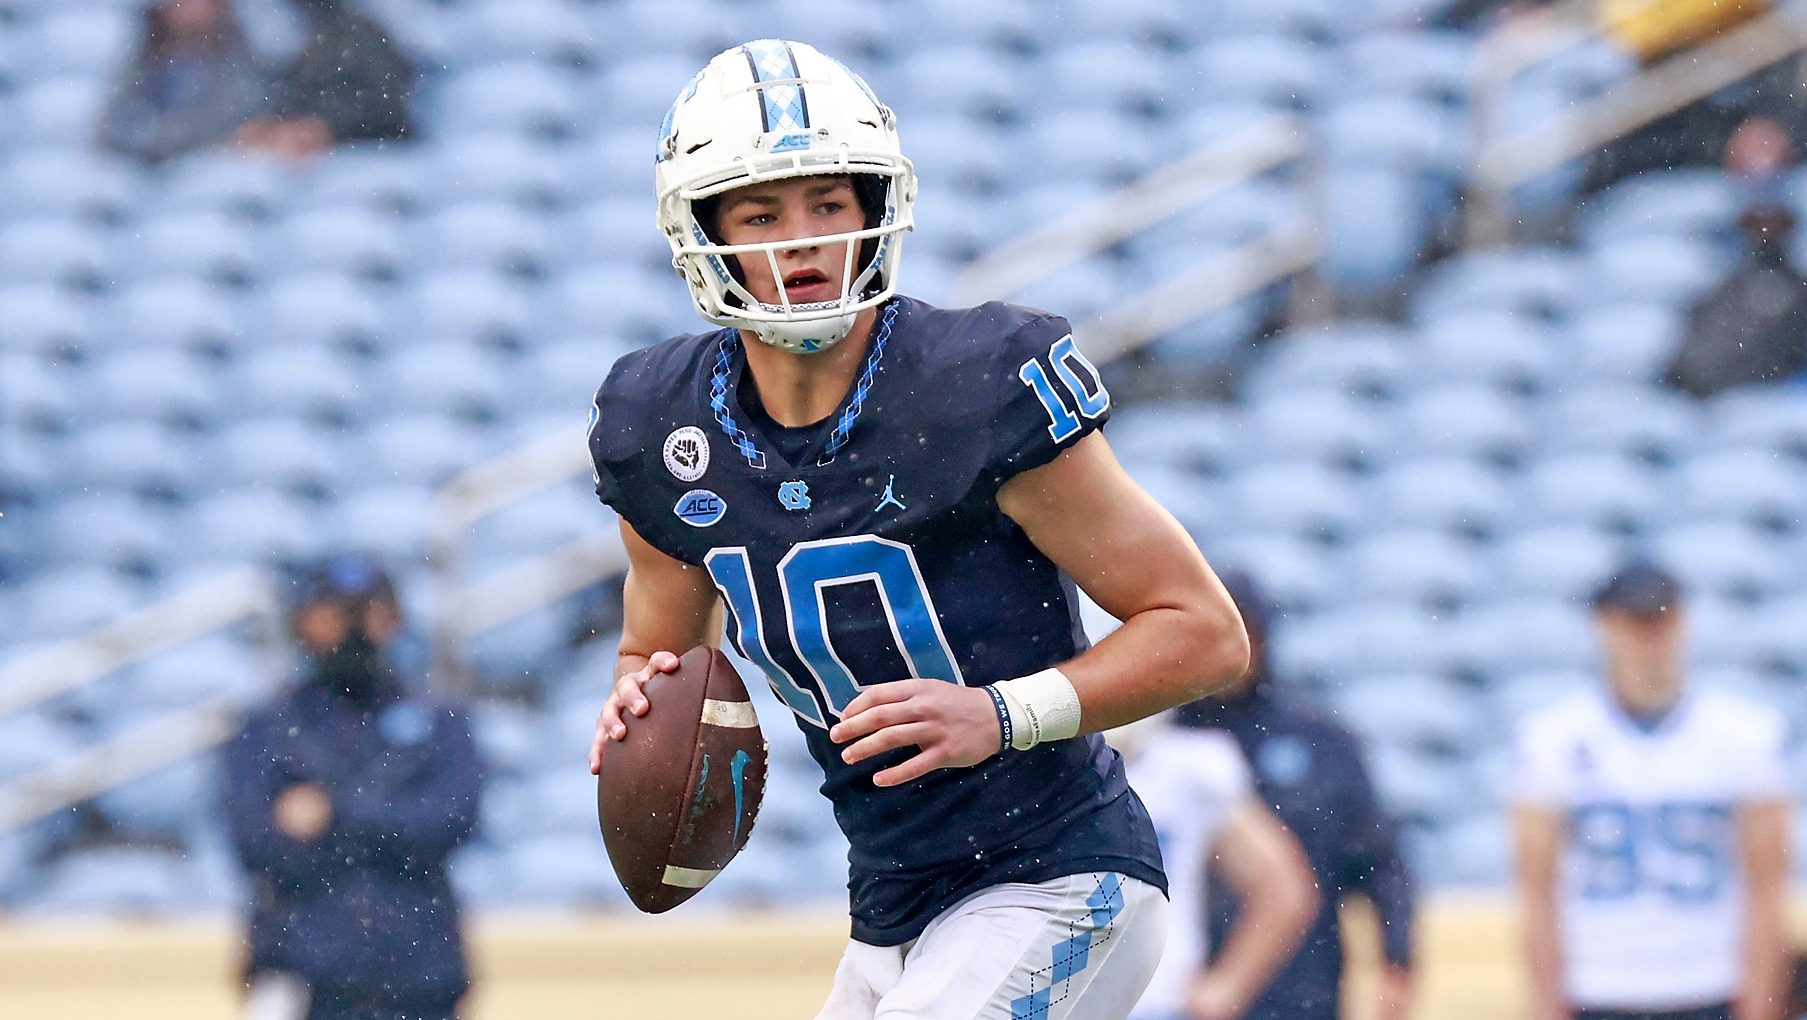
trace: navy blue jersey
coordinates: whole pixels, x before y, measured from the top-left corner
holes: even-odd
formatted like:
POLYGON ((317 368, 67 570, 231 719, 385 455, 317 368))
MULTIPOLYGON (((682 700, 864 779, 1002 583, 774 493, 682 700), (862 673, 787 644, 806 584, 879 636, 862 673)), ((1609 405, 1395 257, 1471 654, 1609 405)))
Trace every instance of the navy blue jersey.
POLYGON ((1096 734, 1003 753, 973 768, 942 770, 896 788, 876 788, 871 775, 917 753, 909 747, 846 766, 826 732, 863 686, 917 676, 977 686, 1035 672, 1084 651, 1074 584, 997 508, 997 490, 1013 475, 1045 463, 1105 422, 1110 402, 1094 368, 1074 349, 1069 325, 1057 317, 997 303, 954 311, 899 297, 886 306, 847 406, 817 426, 781 430, 761 413, 734 330, 680 336, 620 359, 600 390, 590 440, 599 496, 665 555, 708 569, 728 609, 729 638, 791 709, 825 777, 822 787, 850 844, 853 936, 872 945, 897 945, 914 938, 938 912, 983 886, 1112 869, 1164 887, 1152 824, 1127 784, 1119 756, 1096 734))

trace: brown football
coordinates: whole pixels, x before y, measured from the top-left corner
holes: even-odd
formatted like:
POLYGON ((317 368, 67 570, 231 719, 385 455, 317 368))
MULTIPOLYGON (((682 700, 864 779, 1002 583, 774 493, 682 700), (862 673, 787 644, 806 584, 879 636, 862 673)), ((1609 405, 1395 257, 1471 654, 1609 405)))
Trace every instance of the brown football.
POLYGON ((627 736, 605 745, 598 782, 598 814, 605 846, 617 875, 632 902, 644 912, 662 913, 693 897, 745 846, 762 800, 767 774, 766 744, 743 682, 721 651, 700 646, 683 655, 675 672, 654 675, 645 687, 649 708, 644 717, 626 717, 627 736))

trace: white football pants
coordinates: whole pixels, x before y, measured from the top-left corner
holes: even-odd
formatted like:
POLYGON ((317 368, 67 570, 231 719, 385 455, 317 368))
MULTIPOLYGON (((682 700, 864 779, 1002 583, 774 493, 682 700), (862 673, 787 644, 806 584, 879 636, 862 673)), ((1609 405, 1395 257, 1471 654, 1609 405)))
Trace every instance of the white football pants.
POLYGON ((917 940, 892 948, 849 942, 818 1020, 1124 1020, 1154 974, 1166 939, 1166 899, 1156 887, 1111 871, 1069 876, 1035 884, 1010 883, 986 888, 958 902, 933 920, 917 940))

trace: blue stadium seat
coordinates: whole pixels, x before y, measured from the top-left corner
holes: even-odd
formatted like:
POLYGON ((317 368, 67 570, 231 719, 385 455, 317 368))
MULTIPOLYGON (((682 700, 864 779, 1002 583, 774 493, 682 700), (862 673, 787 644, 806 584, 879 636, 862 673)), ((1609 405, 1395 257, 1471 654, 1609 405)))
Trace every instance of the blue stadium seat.
POLYGON ((666 337, 675 331, 698 332, 713 328, 690 310, 692 304, 684 284, 674 272, 625 260, 573 263, 547 283, 545 297, 535 304, 540 336, 568 336, 600 331, 629 340, 635 346, 666 337))
POLYGON ((191 879, 179 855, 173 851, 146 847, 111 846, 76 849, 60 856, 46 868, 40 884, 26 893, 18 909, 25 916, 94 915, 138 915, 175 910, 190 904, 193 891, 191 879))
POLYGON ((440 207, 413 226, 409 254, 410 264, 423 270, 479 269, 524 275, 538 274, 549 261, 549 240, 543 221, 513 204, 498 200, 481 200, 440 207))
POLYGON ((1568 355, 1550 329, 1529 317, 1506 310, 1493 309, 1470 312, 1446 312, 1426 321, 1419 330, 1413 356, 1414 380, 1433 385, 1479 383, 1510 393, 1532 393, 1545 389, 1558 371, 1559 362, 1568 355))
POLYGON ((1216 486, 1196 473, 1156 462, 1126 465, 1132 477, 1158 502, 1165 508, 1195 537, 1210 534, 1225 521, 1216 486))
POLYGON ((1621 538, 1583 525, 1567 525, 1524 528, 1501 538, 1494 547, 1495 570, 1501 593, 1582 601, 1602 584, 1627 551, 1621 538))
POLYGON ((238 489, 199 494, 183 513, 180 528, 185 540, 171 553, 193 562, 223 566, 250 561, 264 564, 280 558, 299 559, 325 555, 336 543, 331 514, 316 504, 272 489, 238 489))
POLYGON ((1167 402, 1148 405, 1132 405, 1114 413, 1108 428, 1109 442, 1120 459, 1127 463, 1165 464, 1210 476, 1221 475, 1252 459, 1242 416, 1224 404, 1167 402))
POLYGON ((1517 521, 1516 499, 1505 474, 1482 460, 1462 455, 1444 455, 1408 460, 1390 465, 1378 473, 1372 481, 1376 516, 1395 526, 1430 530, 1446 534, 1496 535, 1517 521))
MULTIPOLYGON (((557 137, 574 132, 587 113, 581 94, 583 80, 575 71, 550 66, 528 58, 487 64, 455 74, 442 83, 437 98, 448 132, 513 132, 544 137, 557 137)), ((535 0, 535 4, 521 4, 529 10, 545 0, 535 0)))
POLYGON ((25 21, 14 33, 12 43, 23 53, 30 54, 29 64, 34 77, 110 80, 131 57, 138 21, 124 5, 115 4, 110 7, 47 11, 40 17, 25 21))
POLYGON ((334 347, 319 345, 287 345, 248 349, 227 368, 221 389, 222 403, 240 414, 269 414, 311 418, 317 420, 353 420, 374 402, 365 387, 363 367, 334 347))
MULTIPOLYGON (((72 423, 77 413, 77 394, 79 373, 52 363, 33 352, 0 350, 0 427, 9 437, 18 435, 28 425, 39 427, 51 426, 66 427, 72 423)), ((11 457, 0 459, 0 474, 10 465, 11 457)))
POLYGON ((1730 178, 1720 169, 1675 167, 1656 174, 1641 174, 1619 183, 1581 210, 1578 223, 1583 242, 1591 247, 1637 238, 1666 237, 1708 237, 1728 231, 1735 218, 1738 204, 1730 178))
POLYGON ((1238 473, 1230 481, 1227 496, 1229 513, 1242 520, 1260 523, 1261 527, 1308 537, 1339 534, 1367 517, 1364 504, 1365 490, 1353 485, 1348 475, 1317 463, 1295 462, 1291 463, 1266 463, 1238 473))
POLYGON ((53 78, 44 77, 24 83, 11 97, 7 130, 9 145, 75 145, 85 143, 89 138, 104 106, 107 94, 107 82, 94 75, 76 75, 53 78))
POLYGON ((302 347, 372 341, 386 334, 388 300, 383 292, 342 272, 319 271, 290 274, 261 290, 254 305, 263 343, 302 347))
MULTIPOLYGON (((956 44, 913 51, 892 65, 876 64, 872 85, 884 97, 893 97, 902 130, 909 132, 913 152, 919 142, 930 143, 940 134, 928 128, 925 118, 940 114, 989 118, 1015 112, 1022 102, 1031 70, 1020 57, 980 45, 956 44)), ((981 140, 975 137, 963 138, 968 144, 981 140)))
POLYGON ((212 758, 195 756, 113 788, 98 796, 95 802, 101 814, 116 831, 136 841, 151 842, 159 841, 172 842, 205 821, 205 807, 214 801, 218 784, 212 758))
POLYGON ((627 124, 646 125, 642 143, 649 151, 657 142, 657 127, 680 93, 712 53, 695 57, 669 51, 637 51, 602 70, 594 80, 589 95, 584 98, 585 108, 600 112, 604 120, 627 124))
POLYGON ((1574 384, 1613 382, 1655 383, 1663 376, 1683 336, 1684 317, 1680 310, 1666 303, 1627 302, 1595 306, 1572 317, 1565 331, 1571 340, 1556 368, 1574 384))
POLYGON ((372 483, 385 482, 436 485, 494 453, 493 445, 482 441, 480 431, 455 417, 425 413, 406 416, 395 416, 371 422, 352 434, 352 441, 363 454, 351 468, 356 474, 372 483))
POLYGON ((1394 418, 1379 404, 1333 390, 1275 392, 1254 403, 1247 409, 1248 436, 1264 456, 1278 460, 1311 460, 1333 465, 1371 465, 1392 457, 1400 442, 1394 418))
POLYGON ((1231 0, 1219 8, 1215 21, 1227 32, 1265 32, 1280 33, 1305 38, 1333 38, 1355 30, 1363 23, 1364 14, 1359 5, 1338 4, 1332 0, 1276 0, 1270 3, 1259 0, 1231 0))
POLYGON ((1468 608, 1453 621, 1453 640, 1458 660, 1465 669, 1483 676, 1507 676, 1528 670, 1589 668, 1598 653, 1585 609, 1565 599, 1524 597, 1508 589, 1507 597, 1491 603, 1468 608))
POLYGON ((52 284, 82 286, 91 285, 105 278, 114 259, 108 234, 83 221, 64 216, 52 216, 15 220, 0 225, 0 263, 8 267, 8 282, 16 284, 52 284))
POLYGON ((1434 100, 1402 95, 1364 97, 1359 95, 1340 99, 1317 113, 1313 120, 1325 158, 1331 164, 1365 164, 1413 170, 1435 175, 1446 186, 1453 188, 1468 156, 1468 147, 1456 113, 1434 100))
POLYGON ((1454 31, 1418 30, 1374 32, 1354 37, 1338 49, 1349 76, 1338 87, 1353 87, 1358 93, 1411 96, 1457 104, 1466 100, 1476 44, 1472 38, 1454 31))
MULTIPOLYGON (((1378 747, 1367 754, 1369 770, 1383 807, 1396 818, 1421 825, 1459 812, 1473 802, 1475 782, 1467 769, 1426 753, 1399 747, 1378 747)), ((1409 840, 1405 851, 1411 859, 1416 860, 1429 855, 1414 852, 1409 840)))
POLYGON ((526 337, 534 305, 534 293, 527 287, 500 274, 478 270, 447 270, 416 275, 403 286, 399 302, 395 302, 388 335, 398 341, 482 340, 489 342, 505 342, 526 337))
POLYGON ((336 207, 318 207, 299 209, 264 232, 262 262, 282 274, 317 271, 379 277, 391 276, 402 271, 407 260, 399 220, 383 210, 355 205, 336 207))
POLYGON ((1371 747, 1390 747, 1466 756, 1483 742, 1483 708, 1472 694, 1439 675, 1381 673, 1352 679, 1333 688, 1329 694, 1337 717, 1349 726, 1371 747))
POLYGON ((1724 253, 1711 244, 1690 238, 1665 236, 1657 237, 1635 237, 1597 245, 1588 251, 1585 272, 1586 286, 1580 293, 1592 302, 1629 300, 1665 303, 1680 307, 1705 294, 1732 268, 1724 253))
POLYGON ((1658 513, 1663 497, 1662 488, 1654 472, 1640 461, 1610 452, 1585 452, 1543 458, 1527 466, 1516 487, 1524 499, 1523 520, 1529 523, 1552 525, 1575 524, 1625 533, 1633 532, 1658 513))
POLYGON ((818 6, 792 20, 775 14, 763 17, 754 5, 718 3, 713 0, 671 0, 663 3, 629 3, 603 8, 591 7, 591 17, 599 20, 599 35, 615 59, 646 53, 675 54, 693 63, 691 69, 669 84, 667 101, 674 98, 693 73, 715 54, 748 40, 775 35, 775 26, 795 24, 810 25, 812 40, 818 25, 827 28, 867 10, 838 12, 832 17, 818 6))
POLYGON ((237 304, 228 294, 195 278, 172 279, 148 280, 121 286, 100 308, 108 327, 104 335, 96 337, 109 345, 174 348, 185 347, 194 350, 230 348, 242 331, 237 304))
POLYGON ((1726 520, 1797 531, 1807 524, 1807 483, 1803 482, 1798 462, 1772 449, 1723 446, 1694 456, 1676 465, 1672 473, 1673 487, 1665 504, 1669 515, 1678 520, 1726 520))
MULTIPOLYGON (((978 223, 958 223, 925 219, 922 207, 946 200, 949 192, 980 192, 1014 178, 1010 144, 1000 137, 996 128, 987 128, 972 115, 939 110, 913 117, 899 129, 911 131, 910 153, 920 180, 929 185, 920 191, 916 221, 956 232, 959 236, 973 232, 986 235, 989 217, 981 213, 978 223)), ((943 243, 942 238, 924 236, 929 244, 943 243)))
POLYGON ((128 492, 101 490, 72 493, 57 502, 54 513, 47 515, 41 533, 40 553, 52 562, 73 566, 97 566, 118 569, 123 566, 155 563, 174 538, 173 525, 169 515, 128 492))
POLYGON ((1449 311, 1504 308, 1550 316, 1566 312, 1577 303, 1585 283, 1578 255, 1559 249, 1530 246, 1493 249, 1458 254, 1441 261, 1414 290, 1413 307, 1421 321, 1449 311))
POLYGON ((1452 455, 1496 460, 1517 458, 1534 441, 1535 431, 1522 401, 1485 386, 1472 384, 1430 388, 1411 394, 1400 403, 1399 426, 1403 450, 1421 456, 1452 455))
POLYGON ((276 156, 233 148, 201 150, 171 163, 159 179, 158 187, 149 191, 147 209, 156 214, 190 211, 217 211, 252 220, 260 220, 286 206, 298 177, 297 167, 276 156))
POLYGON ((211 468, 191 433, 176 427, 132 418, 86 425, 70 435, 55 452, 65 485, 95 488, 123 488, 170 493, 185 493, 201 483, 211 468))
POLYGON ((1009 301, 1035 308, 1053 309, 1083 330, 1084 322, 1113 310, 1126 288, 1117 264, 1099 257, 1094 257, 1084 261, 1072 263, 1030 283, 1012 294, 1009 301))
POLYGON ((1217 36, 1186 55, 1190 91, 1218 102, 1245 100, 1276 108, 1306 107, 1316 102, 1332 80, 1333 69, 1317 48, 1288 34, 1217 36))
POLYGON ((1133 260, 1169 257, 1190 247, 1208 250, 1219 246, 1248 243, 1270 237, 1298 221, 1305 215, 1297 190, 1276 180, 1266 179, 1247 182, 1211 196, 1201 203, 1182 210, 1133 235, 1124 244, 1125 251, 1133 260))
POLYGON ((16 147, 12 156, 0 169, 0 208, 8 218, 66 215, 94 220, 107 220, 125 215, 140 205, 146 176, 123 161, 108 158, 93 152, 85 138, 67 146, 49 145, 25 148, 15 140, 8 144, 16 147))
POLYGON ((1147 109, 1157 109, 1173 101, 1173 72, 1163 51, 1126 39, 1093 37, 1058 44, 1043 51, 1037 58, 1035 88, 1019 93, 1032 110, 1070 114, 1088 110, 1108 111, 1123 116, 1147 109))
POLYGON ((65 349, 83 347, 96 332, 92 304, 50 283, 0 285, 0 321, 6 322, 6 335, 9 349, 22 353, 51 354, 65 349))
MULTIPOLYGON (((1140 120, 1128 119, 1095 107, 1058 112, 1048 109, 1010 130, 1003 143, 1019 156, 1013 179, 1029 183, 1048 183, 1076 181, 1108 189, 1149 173, 1162 166, 1157 135, 1140 120), (1110 139, 1110 145, 1075 144, 1075 139, 1110 139)), ((1050 206, 1038 210, 1038 223, 1064 207, 1050 206)))
POLYGON ((1409 170, 1377 166, 1337 165, 1327 168, 1323 183, 1322 233, 1324 245, 1318 265, 1337 294, 1351 298, 1372 297, 1395 288, 1424 252, 1429 228, 1429 202, 1409 170))
POLYGON ((126 281, 191 277, 220 283, 252 278, 262 263, 255 233, 239 221, 217 210, 175 212, 143 217, 135 222, 126 238, 119 243, 115 272, 126 281))
POLYGON ((1368 533, 1352 541, 1338 558, 1340 575, 1347 580, 1347 592, 1358 599, 1385 602, 1404 602, 1431 609, 1466 604, 1485 591, 1491 579, 1484 570, 1484 562, 1471 545, 1451 535, 1396 526, 1384 531, 1368 533))
POLYGON ((141 599, 138 587, 113 570, 97 567, 57 565, 40 571, 25 583, 25 611, 19 620, 17 630, 8 629, 19 639, 58 639, 73 636, 139 606, 141 599))
POLYGON ((208 364, 184 350, 151 348, 110 352, 87 371, 84 388, 89 399, 88 419, 101 422, 128 419, 153 419, 167 422, 212 420, 219 403, 208 364))
POLYGON ((385 210, 408 210, 418 205, 428 184, 413 153, 387 148, 353 146, 334 153, 332 159, 321 161, 297 173, 294 183, 298 191, 288 200, 291 208, 339 208, 345 206, 374 207, 385 210))
MULTIPOLYGON (((596 187, 598 167, 588 162, 594 151, 581 146, 575 148, 501 131, 475 131, 449 138, 423 152, 422 162, 429 164, 430 181, 422 196, 428 205, 457 207, 475 201, 501 201, 531 208, 544 208, 596 187)), ((635 154, 645 153, 650 160, 651 140, 642 138, 635 154)), ((642 211, 649 222, 651 217, 643 197, 642 211)))
POLYGON ((213 477, 226 486, 269 487, 294 491, 330 491, 343 474, 345 461, 353 455, 333 432, 301 418, 266 412, 225 424, 210 441, 210 459, 215 468, 213 477))
POLYGON ((1799 455, 1807 454, 1807 392, 1797 386, 1784 384, 1735 389, 1715 396, 1707 409, 1707 417, 1714 439, 1729 446, 1765 446, 1778 451, 1799 455))
POLYGON ((632 349, 632 345, 606 334, 579 334, 538 344, 519 362, 510 377, 511 388, 519 403, 567 416, 585 413, 615 360, 632 349))
POLYGON ((1697 445, 1703 433, 1700 410, 1691 399, 1670 390, 1627 384, 1608 384, 1596 386, 1567 388, 1540 407, 1541 448, 1547 452, 1612 452, 1661 461, 1675 460, 1697 445))
POLYGON ((426 530, 434 500, 433 490, 421 484, 385 484, 373 482, 342 493, 336 505, 339 532, 344 542, 357 547, 374 549, 396 560, 416 559, 426 551, 426 530))
POLYGON ((1027 0, 1002 0, 981 4, 966 3, 961 0, 925 0, 919 6, 920 24, 937 26, 933 37, 911 38, 912 33, 889 33, 881 37, 883 42, 900 49, 911 46, 932 48, 942 39, 973 39, 986 46, 1007 49, 1035 42, 1044 37, 1044 12, 1027 0))
POLYGON ((1341 578, 1333 569, 1333 560, 1319 543, 1287 534, 1265 534, 1257 532, 1240 531, 1201 539, 1200 543, 1207 558, 1219 569, 1233 568, 1242 570, 1257 581, 1264 593, 1284 608, 1322 609, 1341 595, 1341 578))
POLYGON ((1720 521, 1675 525, 1661 529, 1650 539, 1654 557, 1674 571, 1689 591, 1748 600, 1800 589, 1795 567, 1788 556, 1777 556, 1775 540, 1763 532, 1742 523, 1720 521))
MULTIPOLYGON (((1606 681, 1592 666, 1570 666, 1555 668, 1533 668, 1522 670, 1509 670, 1496 675, 1488 692, 1488 710, 1490 717, 1500 720, 1502 728, 1517 727, 1529 715, 1539 711, 1570 695, 1600 690, 1606 681)), ((1508 730, 1502 734, 1510 740, 1512 733, 1508 730)))
POLYGON ((408 414, 418 412, 458 415, 477 421, 497 417, 510 397, 505 376, 507 364, 489 348, 471 341, 439 340, 387 352, 372 375, 384 395, 384 414, 408 414))
MULTIPOLYGON (((499 59, 575 63, 588 59, 599 46, 597 27, 585 15, 584 7, 570 0, 489 0, 482 2, 459 4, 451 13, 444 42, 451 66, 468 66, 481 61, 499 59)), ((454 109, 447 116, 457 116, 454 109)))

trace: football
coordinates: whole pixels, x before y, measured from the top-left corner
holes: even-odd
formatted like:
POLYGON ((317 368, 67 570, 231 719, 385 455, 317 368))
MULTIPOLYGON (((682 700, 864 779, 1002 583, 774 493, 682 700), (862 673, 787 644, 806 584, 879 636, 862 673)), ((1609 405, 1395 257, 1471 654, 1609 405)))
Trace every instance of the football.
POLYGON ((598 814, 605 847, 617 875, 632 902, 643 912, 665 912, 694 896, 746 845, 762 800, 767 774, 766 744, 745 685, 721 651, 700 646, 683 655, 675 672, 654 675, 644 687, 649 707, 645 716, 627 718, 627 736, 606 745, 598 781, 598 814))

